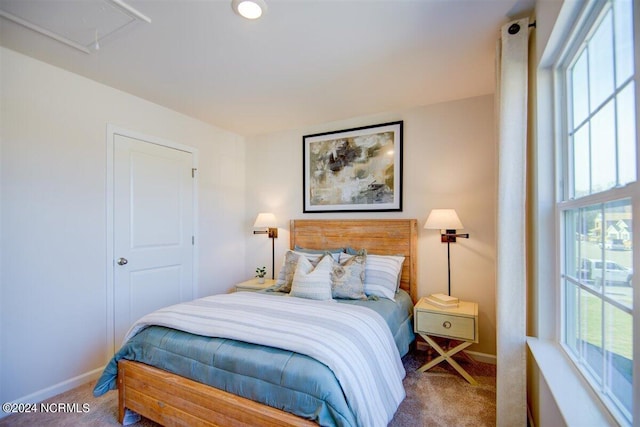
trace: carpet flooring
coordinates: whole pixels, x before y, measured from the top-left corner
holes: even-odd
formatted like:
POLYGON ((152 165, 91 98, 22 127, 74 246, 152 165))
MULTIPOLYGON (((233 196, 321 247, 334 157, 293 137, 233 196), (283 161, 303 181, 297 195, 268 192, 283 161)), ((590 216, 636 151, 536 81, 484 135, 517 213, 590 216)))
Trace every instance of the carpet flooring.
MULTIPOLYGON (((407 396, 400 406, 389 427, 448 426, 462 427, 467 426, 495 426, 496 390, 495 378, 496 370, 494 365, 474 361, 463 355, 456 355, 457 362, 479 382, 477 386, 471 385, 446 363, 441 363, 425 373, 415 372, 431 356, 425 351, 413 350, 403 360, 407 374, 403 382, 407 396)), ((85 403, 89 411, 82 413, 52 413, 16 414, 0 419, 0 427, 22 427, 43 426, 52 427, 85 426, 98 427, 117 426, 117 392, 112 391, 98 398, 92 397, 93 382, 51 398, 46 402, 63 403, 76 403, 81 411, 85 403)), ((156 423, 144 418, 131 426, 140 427, 158 427, 156 423)))

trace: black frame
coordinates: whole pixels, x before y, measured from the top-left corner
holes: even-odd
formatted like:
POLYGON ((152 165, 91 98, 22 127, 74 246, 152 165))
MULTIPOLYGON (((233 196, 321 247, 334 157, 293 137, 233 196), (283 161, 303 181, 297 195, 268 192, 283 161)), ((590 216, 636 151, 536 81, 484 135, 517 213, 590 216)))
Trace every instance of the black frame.
MULTIPOLYGON (((395 121, 386 123, 334 131, 313 134, 303 136, 303 213, 338 212, 379 212, 402 211, 403 139, 403 121, 395 121), (313 203, 311 194, 313 182, 310 175, 312 151, 309 147, 313 144, 319 143, 326 145, 338 140, 344 140, 347 145, 339 156, 335 148, 330 154, 330 160, 326 159, 327 163, 320 172, 322 174, 331 173, 333 177, 342 172, 346 163, 350 166, 364 165, 362 158, 362 151, 366 147, 358 142, 365 142, 367 137, 374 137, 383 138, 387 145, 392 143, 393 149, 392 159, 387 167, 376 167, 375 171, 381 174, 392 165, 393 169, 393 188, 389 187, 386 182, 380 183, 375 180, 366 184, 367 179, 371 180, 370 176, 364 178, 361 183, 357 183, 359 177, 352 175, 341 176, 342 180, 352 178, 356 181, 355 185, 359 189, 353 194, 361 199, 370 198, 377 198, 382 199, 371 202, 321 203, 313 203), (356 154, 362 161, 353 161, 356 154), (367 185, 366 190, 362 191, 361 185, 367 185)), ((375 158, 384 161, 382 155, 376 150, 370 150, 376 155, 366 156, 366 160, 375 158)), ((362 166, 359 170, 360 174, 367 166, 362 166)), ((326 187, 324 191, 332 191, 326 187)))

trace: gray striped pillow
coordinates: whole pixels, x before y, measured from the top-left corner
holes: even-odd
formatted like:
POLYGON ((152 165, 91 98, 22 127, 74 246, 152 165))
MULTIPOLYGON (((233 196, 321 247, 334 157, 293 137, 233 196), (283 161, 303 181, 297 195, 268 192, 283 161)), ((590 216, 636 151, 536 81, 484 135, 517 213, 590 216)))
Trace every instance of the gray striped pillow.
MULTIPOLYGON (((365 267, 364 290, 366 295, 372 295, 395 300, 395 295, 398 289, 402 266, 405 258, 401 256, 375 255, 367 254, 366 259, 365 267)), ((353 255, 341 254, 340 257, 341 263, 353 255)))
POLYGON ((331 275, 333 260, 330 255, 325 255, 315 268, 306 257, 299 257, 292 283, 289 295, 297 297, 318 300, 332 300, 332 292, 330 276, 331 275))

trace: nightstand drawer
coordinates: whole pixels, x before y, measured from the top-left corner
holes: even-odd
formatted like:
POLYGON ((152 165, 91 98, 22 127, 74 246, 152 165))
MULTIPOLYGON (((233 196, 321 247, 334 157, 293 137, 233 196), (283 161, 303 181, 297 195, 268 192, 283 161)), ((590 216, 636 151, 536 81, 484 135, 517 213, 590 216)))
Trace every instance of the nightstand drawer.
POLYGON ((475 322, 474 318, 448 315, 430 312, 418 311, 416 319, 416 332, 435 335, 452 338, 456 338, 473 341, 476 339, 475 334, 475 322))

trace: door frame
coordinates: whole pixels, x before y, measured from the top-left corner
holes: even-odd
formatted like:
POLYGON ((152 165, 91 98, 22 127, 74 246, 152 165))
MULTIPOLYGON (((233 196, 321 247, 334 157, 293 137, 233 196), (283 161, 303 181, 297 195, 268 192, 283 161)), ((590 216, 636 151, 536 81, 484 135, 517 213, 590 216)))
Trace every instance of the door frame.
POLYGON ((194 243, 192 247, 193 262, 192 267, 192 294, 195 299, 198 294, 198 238, 198 175, 197 171, 198 159, 198 150, 193 147, 119 127, 108 123, 106 129, 106 171, 105 190, 106 246, 105 250, 106 286, 106 361, 110 360, 122 343, 115 343, 115 292, 114 273, 115 265, 114 242, 114 159, 115 137, 118 135, 161 146, 186 152, 192 154, 192 170, 194 170, 192 184, 193 188, 193 227, 194 243))

